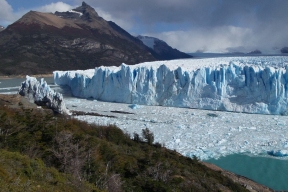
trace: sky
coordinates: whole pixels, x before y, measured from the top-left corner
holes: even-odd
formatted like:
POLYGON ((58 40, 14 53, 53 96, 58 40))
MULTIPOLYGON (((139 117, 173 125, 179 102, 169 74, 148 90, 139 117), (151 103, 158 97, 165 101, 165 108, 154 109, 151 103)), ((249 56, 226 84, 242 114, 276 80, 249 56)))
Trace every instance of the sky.
MULTIPOLYGON (((85 2, 94 8, 100 16, 107 20, 113 21, 133 35, 144 35, 156 37, 167 42, 171 46, 185 52, 249 52, 258 49, 264 53, 273 53, 288 45, 288 0, 144 0, 85 0, 85 2)), ((82 0, 64 0, 60 1, 54 0, 0 0, 0 25, 5 27, 14 22, 30 10, 45 12, 66 11, 81 5, 82 0)))

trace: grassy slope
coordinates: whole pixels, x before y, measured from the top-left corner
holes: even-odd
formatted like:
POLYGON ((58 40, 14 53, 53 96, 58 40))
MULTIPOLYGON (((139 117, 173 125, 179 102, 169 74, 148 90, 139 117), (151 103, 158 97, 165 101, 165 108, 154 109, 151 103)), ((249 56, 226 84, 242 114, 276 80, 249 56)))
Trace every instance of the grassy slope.
POLYGON ((87 182, 78 182, 75 178, 68 174, 60 173, 56 168, 50 168, 46 167, 42 160, 38 159, 32 159, 27 156, 23 155, 18 152, 10 152, 1 148, 0 153, 0 184, 1 188, 0 191, 45 191, 49 192, 60 191, 86 191, 90 191, 94 190, 97 191, 97 188, 87 182))
POLYGON ((22 187, 26 186, 28 181, 31 190, 39 186, 46 186, 44 191, 55 189, 60 191, 65 187, 70 190, 87 191, 94 189, 113 191, 220 191, 226 190, 239 191, 247 191, 243 187, 224 176, 218 171, 214 171, 199 163, 197 159, 192 159, 184 157, 176 152, 167 149, 158 144, 151 145, 141 141, 134 141, 115 126, 110 126, 106 127, 102 126, 92 125, 72 119, 68 117, 56 116, 39 109, 26 109, 20 106, 20 109, 11 109, 0 104, 0 124, 1 128, 0 139, 0 148, 3 149, 0 158, 1 163, 0 170, 1 185, 13 188, 16 192, 18 185, 14 185, 16 176, 20 177, 20 182, 22 187), (10 175, 11 180, 5 180, 6 175, 10 175), (47 175, 53 175, 48 178, 47 175))

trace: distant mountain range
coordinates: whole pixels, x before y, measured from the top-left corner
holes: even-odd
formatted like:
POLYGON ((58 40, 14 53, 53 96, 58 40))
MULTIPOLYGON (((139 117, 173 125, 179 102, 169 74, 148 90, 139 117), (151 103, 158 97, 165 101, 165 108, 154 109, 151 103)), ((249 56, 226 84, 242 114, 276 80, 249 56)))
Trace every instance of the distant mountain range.
POLYGON ((1 32, 0 39, 0 75, 10 75, 43 74, 50 73, 55 70, 66 70, 85 69, 97 67, 102 65, 107 66, 126 64, 136 64, 142 62, 163 59, 172 59, 179 58, 178 54, 174 54, 173 49, 164 42, 160 44, 155 43, 155 51, 148 47, 140 40, 131 35, 112 21, 107 21, 100 17, 94 9, 84 2, 81 6, 66 12, 44 13, 34 11, 30 11, 17 21, 9 26, 1 32), (172 50, 170 57, 166 50, 172 50), (162 46, 164 51, 159 51, 162 46))
POLYGON ((159 39, 152 37, 146 36, 142 36, 138 35, 137 38, 142 41, 145 45, 151 49, 151 52, 154 57, 159 60, 167 60, 185 58, 191 58, 192 56, 188 54, 182 52, 178 50, 173 48, 170 46, 165 42, 159 39))
POLYGON ((5 28, 4 27, 0 25, 0 32, 4 30, 5 28))

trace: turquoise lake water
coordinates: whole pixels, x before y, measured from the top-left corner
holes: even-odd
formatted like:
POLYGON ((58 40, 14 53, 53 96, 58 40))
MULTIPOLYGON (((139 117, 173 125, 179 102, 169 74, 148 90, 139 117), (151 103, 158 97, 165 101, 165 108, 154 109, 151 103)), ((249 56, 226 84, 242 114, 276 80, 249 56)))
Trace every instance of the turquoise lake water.
POLYGON ((266 157, 259 157, 244 155, 234 154, 236 155, 231 155, 224 157, 217 160, 213 159, 206 161, 212 163, 228 171, 244 176, 268 187, 274 190, 283 190, 288 191, 288 159, 278 159, 266 157))

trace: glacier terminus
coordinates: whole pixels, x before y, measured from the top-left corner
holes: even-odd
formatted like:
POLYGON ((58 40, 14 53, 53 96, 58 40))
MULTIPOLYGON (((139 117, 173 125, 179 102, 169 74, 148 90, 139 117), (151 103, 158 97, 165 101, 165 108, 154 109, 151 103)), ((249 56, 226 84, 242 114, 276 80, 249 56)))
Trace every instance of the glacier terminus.
POLYGON ((103 101, 145 105, 153 105, 190 108, 251 113, 286 115, 288 114, 288 56, 260 56, 258 57, 230 57, 216 58, 194 59, 186 59, 166 61, 160 61, 141 63, 133 66, 123 64, 118 67, 98 67, 94 69, 73 71, 54 71, 54 82, 59 85, 68 85, 71 89, 73 95, 82 98, 92 98, 103 101))

